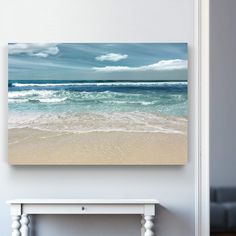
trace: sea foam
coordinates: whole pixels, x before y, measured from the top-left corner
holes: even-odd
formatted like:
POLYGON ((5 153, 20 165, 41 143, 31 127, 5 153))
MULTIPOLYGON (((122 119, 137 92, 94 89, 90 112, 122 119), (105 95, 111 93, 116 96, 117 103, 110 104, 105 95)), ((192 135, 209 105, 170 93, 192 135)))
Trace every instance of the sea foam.
POLYGON ((105 82, 83 82, 79 81, 75 82, 66 81, 58 82, 46 81, 34 82, 12 82, 13 86, 9 88, 8 96, 9 110, 9 128, 23 128, 25 127, 52 131, 71 132, 76 132, 80 133, 87 132, 110 132, 114 131, 131 132, 144 132, 181 133, 186 133, 187 113, 187 82, 180 81, 172 82, 168 81, 156 82, 144 82, 140 81, 130 82, 123 82, 119 81, 113 82, 109 81, 105 82))
POLYGON ((157 114, 153 113, 142 113, 138 112, 120 113, 116 112, 114 113, 82 113, 80 114, 76 113, 44 114, 36 113, 38 114, 30 114, 30 113, 22 115, 15 113, 10 113, 8 127, 11 128, 30 128, 43 130, 50 131, 76 133, 103 132, 150 132, 154 133, 156 132, 170 134, 186 134, 187 119, 183 117, 180 118, 176 117, 169 117, 161 116, 157 114))

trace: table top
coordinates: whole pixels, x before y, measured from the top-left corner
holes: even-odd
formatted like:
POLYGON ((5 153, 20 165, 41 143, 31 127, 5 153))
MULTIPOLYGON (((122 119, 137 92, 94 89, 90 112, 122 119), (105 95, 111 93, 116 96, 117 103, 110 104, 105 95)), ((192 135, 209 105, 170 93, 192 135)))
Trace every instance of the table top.
POLYGON ((7 204, 145 204, 160 204, 158 203, 160 202, 155 199, 15 199, 7 201, 7 204))

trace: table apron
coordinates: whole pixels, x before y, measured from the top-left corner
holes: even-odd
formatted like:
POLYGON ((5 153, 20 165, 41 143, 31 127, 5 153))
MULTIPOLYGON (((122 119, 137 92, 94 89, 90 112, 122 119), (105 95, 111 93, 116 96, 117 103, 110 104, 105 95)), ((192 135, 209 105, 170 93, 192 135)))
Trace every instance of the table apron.
POLYGON ((107 204, 104 205, 100 204, 22 204, 21 207, 21 213, 24 214, 140 214, 155 215, 155 206, 153 205, 134 204, 130 205, 125 205, 115 204, 117 205, 107 204))

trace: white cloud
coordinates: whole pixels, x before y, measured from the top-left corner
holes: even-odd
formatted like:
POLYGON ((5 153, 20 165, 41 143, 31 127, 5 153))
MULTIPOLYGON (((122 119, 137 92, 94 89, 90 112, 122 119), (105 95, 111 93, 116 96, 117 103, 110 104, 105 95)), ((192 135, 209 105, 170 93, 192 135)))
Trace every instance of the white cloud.
POLYGON ((98 56, 94 58, 98 61, 110 61, 115 62, 126 59, 127 57, 128 59, 128 55, 124 54, 122 55, 123 54, 109 53, 107 54, 106 54, 99 56, 98 56))
POLYGON ((120 66, 113 66, 97 67, 93 67, 93 70, 100 72, 125 72, 148 71, 163 71, 174 70, 187 69, 187 61, 185 60, 178 59, 174 59, 172 60, 162 60, 158 62, 153 64, 136 67, 120 66))
POLYGON ((26 54, 30 56, 33 56, 45 58, 49 56, 50 55, 56 55, 59 51, 57 44, 49 43, 17 43, 15 44, 9 44, 8 48, 9 52, 9 54, 26 54))

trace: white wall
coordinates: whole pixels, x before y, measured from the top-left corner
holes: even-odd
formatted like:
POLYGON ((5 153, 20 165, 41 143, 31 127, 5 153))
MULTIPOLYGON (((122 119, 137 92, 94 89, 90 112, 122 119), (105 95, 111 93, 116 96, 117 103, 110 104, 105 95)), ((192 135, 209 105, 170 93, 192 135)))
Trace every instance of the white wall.
MULTIPOLYGON (((193 104, 197 94, 195 90, 197 81, 194 75, 193 53, 196 49, 194 39, 194 0, 60 0, 42 0, 38 1, 26 0, 0 0, 0 90, 1 114, 0 118, 1 142, 0 151, 1 155, 0 166, 0 236, 10 235, 10 222, 9 209, 4 200, 15 198, 157 198, 163 206, 158 210, 158 218, 157 231, 159 236, 193 236, 195 224, 195 191, 195 178, 197 151, 194 147, 196 140, 196 121, 194 117, 197 108, 193 104), (186 166, 132 167, 119 166, 101 167, 59 166, 35 166, 15 167, 7 165, 7 42, 189 42, 190 65, 189 78, 190 102, 191 106, 190 113, 190 149, 189 162, 186 166)), ((35 230, 34 236, 42 235, 47 236, 68 236, 93 235, 132 236, 139 235, 140 218, 131 216, 84 216, 80 217, 72 216, 39 216, 32 219, 35 230)))
POLYGON ((210 113, 211 117, 211 160, 210 164, 211 172, 211 186, 236 186, 236 124, 236 75, 235 71, 236 61, 236 28, 235 24, 236 20, 236 13, 235 15, 236 4, 236 0, 211 0, 211 29, 210 33, 211 37, 210 55, 211 63, 210 74, 211 72, 210 81, 211 94, 210 99, 211 109, 210 113))

